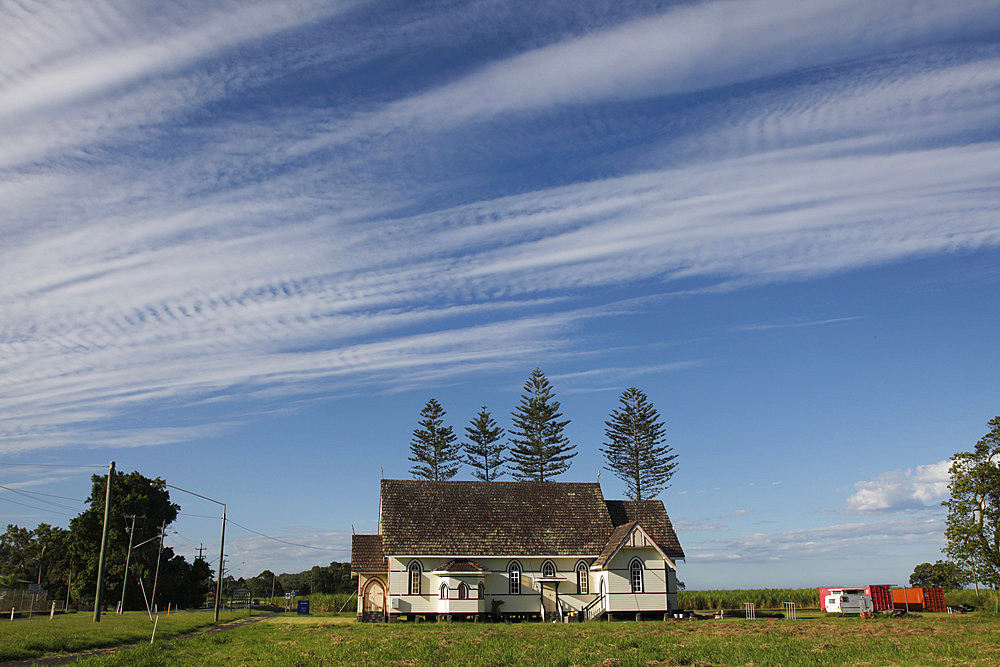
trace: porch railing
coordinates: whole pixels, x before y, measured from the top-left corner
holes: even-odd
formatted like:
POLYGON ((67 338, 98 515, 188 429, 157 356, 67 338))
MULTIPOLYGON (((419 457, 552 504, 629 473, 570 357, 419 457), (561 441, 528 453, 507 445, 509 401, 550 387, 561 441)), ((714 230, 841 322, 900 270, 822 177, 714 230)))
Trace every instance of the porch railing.
POLYGON ((600 617, 606 610, 606 596, 602 594, 579 611, 578 617, 582 623, 583 622, 600 617))

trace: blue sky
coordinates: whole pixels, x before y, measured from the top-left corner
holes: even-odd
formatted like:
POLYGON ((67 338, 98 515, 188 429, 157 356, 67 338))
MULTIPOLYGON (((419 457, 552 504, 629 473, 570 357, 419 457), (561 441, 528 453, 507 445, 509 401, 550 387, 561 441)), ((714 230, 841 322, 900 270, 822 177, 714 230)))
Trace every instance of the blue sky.
MULTIPOLYGON (((596 480, 605 418, 629 385, 643 388, 663 416, 680 466, 663 498, 688 555, 680 576, 691 588, 903 583, 915 564, 940 557, 948 456, 975 443, 997 412, 1000 315, 1000 4, 976 1, 503 2, 26 2, 0 7, 0 482, 30 495, 0 492, 0 523, 65 523, 83 504, 33 493, 84 499, 93 467, 109 462, 227 502, 236 523, 303 548, 231 527, 226 549, 236 575, 300 569, 349 557, 350 533, 375 530, 379 476, 407 478, 409 438, 426 399, 438 398, 459 432, 484 403, 505 427, 530 369, 541 366, 555 387, 579 453, 563 481, 596 480)), ((202 541, 217 558, 218 523, 213 505, 177 494, 184 508, 171 544, 189 556, 202 541)), ((621 497, 622 486, 607 470, 600 479, 607 497, 621 497)))

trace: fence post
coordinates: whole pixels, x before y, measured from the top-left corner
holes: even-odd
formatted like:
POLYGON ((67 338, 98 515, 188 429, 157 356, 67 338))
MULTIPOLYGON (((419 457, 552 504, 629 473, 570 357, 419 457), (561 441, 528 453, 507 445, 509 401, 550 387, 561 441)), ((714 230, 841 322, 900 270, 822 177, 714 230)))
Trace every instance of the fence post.
POLYGON ((793 620, 796 619, 796 607, 794 602, 784 602, 783 605, 784 606, 785 618, 793 620))
POLYGON ((51 621, 54 617, 55 608, 56 604, 55 601, 53 601, 52 604, 50 611, 50 619, 51 621))
POLYGON ((755 604, 751 602, 745 602, 744 605, 746 619, 755 619, 755 604))

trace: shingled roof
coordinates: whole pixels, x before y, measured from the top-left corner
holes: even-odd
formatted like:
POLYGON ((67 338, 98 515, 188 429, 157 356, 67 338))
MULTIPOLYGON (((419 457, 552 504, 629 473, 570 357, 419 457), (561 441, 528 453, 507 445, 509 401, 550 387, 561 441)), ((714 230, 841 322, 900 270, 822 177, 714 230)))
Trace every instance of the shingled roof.
POLYGON ((675 559, 685 559, 684 553, 662 502, 658 500, 627 501, 622 500, 606 500, 607 510, 615 527, 630 523, 638 523, 659 546, 668 557, 675 559))
POLYGON ((421 480, 382 480, 380 528, 384 552, 388 554, 494 556, 511 555, 580 555, 601 553, 614 527, 598 483, 425 481, 421 480))
POLYGON ((352 538, 352 554, 351 573, 368 572, 388 572, 388 562, 384 553, 382 535, 360 535, 354 534, 352 538))

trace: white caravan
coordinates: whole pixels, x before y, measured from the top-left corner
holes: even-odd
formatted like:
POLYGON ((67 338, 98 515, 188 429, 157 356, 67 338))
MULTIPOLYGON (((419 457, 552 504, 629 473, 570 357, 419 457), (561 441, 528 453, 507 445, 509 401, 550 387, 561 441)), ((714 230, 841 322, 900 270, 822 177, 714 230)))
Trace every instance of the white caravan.
POLYGON ((859 614, 865 612, 871 612, 874 608, 871 596, 865 594, 863 589, 833 589, 826 597, 824 603, 826 611, 830 613, 859 614))

